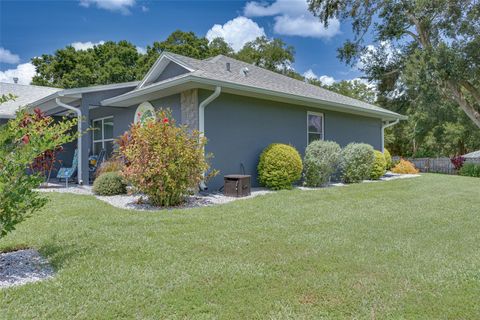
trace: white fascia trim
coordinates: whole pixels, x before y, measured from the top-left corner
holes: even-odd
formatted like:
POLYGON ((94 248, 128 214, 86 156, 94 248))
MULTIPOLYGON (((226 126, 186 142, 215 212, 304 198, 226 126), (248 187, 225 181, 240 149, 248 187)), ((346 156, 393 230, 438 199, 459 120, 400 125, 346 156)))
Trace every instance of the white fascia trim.
POLYGON ((161 70, 159 70, 158 75, 160 75, 169 63, 165 63, 162 67, 161 63, 166 59, 177 64, 191 72, 196 70, 195 69, 188 65, 169 55, 168 52, 163 52, 160 56, 144 77, 143 79, 137 86, 138 89, 142 88, 150 79, 157 68, 161 68, 161 70))
POLYGON ((382 116, 387 120, 405 120, 408 118, 402 115, 391 112, 385 111, 387 112, 366 109, 354 106, 333 102, 325 100, 306 97, 297 95, 260 88, 237 84, 235 83, 208 79, 191 75, 192 79, 201 83, 213 85, 217 86, 221 86, 224 88, 229 88, 238 90, 243 91, 254 92, 254 93, 270 95, 278 97, 296 100, 314 104, 323 103, 323 104, 353 111, 357 113, 361 113, 373 115, 382 116))
POLYGON ((138 80, 133 82, 119 83, 115 84, 101 85, 89 87, 85 87, 69 89, 60 90, 40 99, 35 101, 28 104, 28 107, 33 107, 31 106, 39 105, 54 99, 58 97, 66 97, 64 96, 72 97, 81 98, 81 94, 107 90, 126 88, 130 87, 134 87, 138 84, 138 80))
POLYGON ((305 102, 309 104, 317 104, 321 103, 325 105, 341 108, 341 111, 351 111, 356 114, 374 115, 384 120, 404 120, 408 118, 405 116, 391 112, 385 111, 370 110, 362 108, 334 102, 291 94, 265 89, 243 85, 225 81, 214 80, 196 76, 191 74, 187 74, 184 76, 173 80, 151 85, 147 87, 129 92, 119 96, 104 100, 101 102, 102 106, 113 104, 131 98, 133 98, 159 90, 182 84, 189 82, 195 82, 210 85, 214 87, 220 86, 226 88, 242 91, 251 92, 263 95, 268 95, 305 102))
POLYGON ((169 88, 178 85, 191 81, 190 75, 186 74, 186 75, 180 77, 176 79, 169 81, 156 83, 130 92, 125 93, 121 95, 100 101, 102 106, 106 106, 132 98, 134 98, 163 89, 169 88))

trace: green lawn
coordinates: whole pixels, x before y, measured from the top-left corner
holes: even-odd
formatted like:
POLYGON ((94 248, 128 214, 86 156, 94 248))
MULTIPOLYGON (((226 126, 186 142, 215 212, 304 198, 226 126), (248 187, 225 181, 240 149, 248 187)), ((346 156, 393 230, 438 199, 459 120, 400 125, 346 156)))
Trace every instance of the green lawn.
POLYGON ((377 183, 369 183, 311 191, 286 191, 214 207, 154 212, 139 212, 116 209, 90 196, 51 194, 51 201, 43 211, 19 226, 18 230, 0 241, 0 250, 24 245, 37 248, 50 259, 58 273, 53 280, 0 290, 0 319, 102 319, 123 318, 140 319, 181 318, 258 319, 347 318, 403 318, 480 319, 480 179, 441 175, 425 175, 419 178, 377 183))

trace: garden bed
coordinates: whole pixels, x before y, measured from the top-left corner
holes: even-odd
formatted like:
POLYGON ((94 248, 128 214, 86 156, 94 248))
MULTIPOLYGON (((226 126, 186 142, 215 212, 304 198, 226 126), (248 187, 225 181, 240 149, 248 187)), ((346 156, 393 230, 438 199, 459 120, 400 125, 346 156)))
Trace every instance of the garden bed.
MULTIPOLYGON (((118 208, 138 210, 144 211, 155 210, 166 210, 190 208, 211 206, 228 203, 238 200, 247 199, 274 192, 265 188, 253 188, 250 196, 238 198, 234 197, 229 197, 220 192, 204 193, 189 196, 184 204, 172 207, 158 207, 150 205, 146 196, 141 194, 130 194, 110 196, 100 196, 93 193, 91 186, 78 186, 60 187, 51 186, 48 188, 37 189, 42 192, 53 192, 68 193, 88 195, 93 195, 98 199, 118 208)), ((397 174, 389 172, 378 180, 364 180, 363 183, 370 183, 409 178, 419 177, 419 174, 397 174)), ((330 187, 347 186, 348 184, 338 182, 334 182, 322 187, 315 188, 300 186, 295 187, 300 190, 315 190, 330 187)))
POLYGON ((43 280, 48 279, 53 277, 54 271, 46 259, 41 256, 35 249, 27 249, 25 250, 21 250, 4 253, 0 253, 0 288, 10 287, 43 280))

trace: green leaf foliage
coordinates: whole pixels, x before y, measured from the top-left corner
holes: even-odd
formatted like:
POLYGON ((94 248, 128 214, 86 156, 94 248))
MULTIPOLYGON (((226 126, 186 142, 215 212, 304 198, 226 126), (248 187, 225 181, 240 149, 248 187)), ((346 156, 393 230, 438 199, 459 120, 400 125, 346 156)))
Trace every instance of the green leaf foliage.
MULTIPOLYGON (((126 163, 122 173, 125 178, 136 188, 146 195, 151 204, 157 206, 173 206, 181 204, 192 191, 198 190, 199 183, 205 179, 204 174, 209 168, 208 159, 205 155, 204 148, 207 141, 197 130, 191 130, 186 126, 177 126, 171 115, 171 111, 161 109, 157 114, 156 119, 149 119, 143 124, 133 124, 130 129, 118 140, 120 156, 125 159, 126 163)), ((217 174, 214 169, 212 175, 217 174)))
POLYGON ((342 180, 346 183, 355 183, 363 181, 361 180, 369 179, 371 174, 375 159, 374 148, 370 145, 362 143, 349 143, 342 151, 342 158, 341 162, 342 180))
POLYGON ((259 182, 266 187, 274 190, 287 189, 291 189, 293 183, 301 178, 302 171, 303 169, 302 160, 297 150, 293 147, 289 145, 276 143, 270 145, 262 152, 257 169, 259 182))
POLYGON ((47 150, 53 150, 57 147, 73 140, 77 137, 76 133, 72 133, 71 128, 77 123, 76 119, 71 120, 53 121, 53 118, 40 116, 40 110, 31 115, 23 111, 18 113, 15 119, 9 120, 7 124, 0 126, 0 238, 14 230, 16 225, 37 211, 45 205, 46 199, 32 189, 39 186, 43 178, 36 174, 28 174, 27 169, 35 158, 47 150))
POLYGON ((388 170, 392 168, 393 164, 393 160, 391 155, 388 149, 384 148, 384 152, 383 152, 386 163, 386 169, 388 170))
POLYGON ((459 171, 459 175, 466 176, 475 177, 480 178, 480 164, 476 163, 465 163, 461 168, 459 171))
POLYGON ((304 163, 304 181, 307 186, 312 187, 318 187, 327 183, 340 165, 341 153, 341 148, 336 142, 330 141, 315 140, 308 145, 305 152, 304 163))
POLYGON ((117 195, 126 194, 126 184, 123 178, 119 172, 105 172, 96 178, 93 185, 93 190, 95 194, 105 196, 110 196, 117 195))
POLYGON ((359 67, 366 75, 368 80, 377 84, 377 104, 388 109, 408 115, 409 119, 387 131, 386 141, 393 154, 407 156, 451 156, 465 153, 480 148, 480 62, 480 12, 478 1, 466 0, 415 1, 363 0, 308 0, 309 8, 323 23, 328 24, 330 19, 337 18, 351 25, 353 30, 353 38, 345 41, 338 54, 339 59, 349 64, 359 67))
POLYGON ((377 180, 381 177, 386 173, 387 162, 385 157, 383 153, 375 149, 374 153, 375 157, 370 177, 373 180, 377 180))

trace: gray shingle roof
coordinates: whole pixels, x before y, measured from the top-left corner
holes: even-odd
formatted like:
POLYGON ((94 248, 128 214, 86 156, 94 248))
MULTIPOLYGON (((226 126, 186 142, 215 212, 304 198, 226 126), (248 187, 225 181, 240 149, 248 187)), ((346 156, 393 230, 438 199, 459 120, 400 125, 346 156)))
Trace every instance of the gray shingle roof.
POLYGON ((0 104, 0 118, 11 118, 15 116, 15 112, 20 108, 49 95, 63 89, 56 88, 39 86, 31 85, 27 85, 7 83, 0 82, 0 96, 3 95, 12 94, 16 96, 15 100, 0 104))
POLYGON ((191 74, 202 78, 228 82, 289 94, 335 103, 351 106, 366 110, 388 113, 394 116, 401 116, 393 112, 374 105, 333 92, 320 87, 273 72, 232 58, 221 55, 205 60, 199 60, 172 53, 167 54, 195 69, 191 74), (247 67, 249 71, 247 76, 241 71, 247 67), (230 71, 226 71, 226 62, 230 63, 230 71))
POLYGON ((465 158, 470 159, 480 159, 480 150, 472 152, 471 152, 462 156, 465 158))

